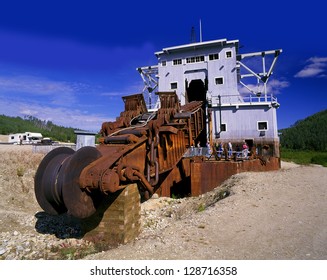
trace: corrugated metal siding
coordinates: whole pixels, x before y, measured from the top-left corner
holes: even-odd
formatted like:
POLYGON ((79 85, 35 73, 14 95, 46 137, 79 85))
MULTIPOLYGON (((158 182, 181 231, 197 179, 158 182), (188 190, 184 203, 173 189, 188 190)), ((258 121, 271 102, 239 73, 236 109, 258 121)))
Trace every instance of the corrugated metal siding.
MULTIPOLYGON (((222 123, 226 125, 227 131, 220 132, 220 139, 237 140, 243 140, 247 138, 252 139, 272 140, 278 138, 277 130, 276 115, 276 109, 267 105, 262 105, 260 106, 256 105, 250 106, 240 106, 237 110, 235 106, 227 107, 222 107, 221 112, 222 119, 222 123), (267 121, 268 125, 268 129, 263 133, 258 130, 258 121, 267 121)), ((213 108, 212 116, 213 118, 213 139, 217 139, 217 135, 220 131, 220 114, 218 106, 217 108, 213 108)))
POLYGON ((158 73, 160 77, 158 91, 171 91, 171 83, 175 82, 179 83, 176 92, 183 106, 185 103, 185 91, 186 93, 185 82, 186 78, 189 83, 193 80, 200 79, 204 82, 204 80, 207 76, 208 82, 208 91, 212 96, 225 95, 238 95, 237 83, 236 54, 235 45, 228 45, 228 46, 217 48, 205 48, 205 47, 192 51, 184 51, 165 54, 160 54, 160 61, 166 61, 166 66, 163 66, 159 63, 158 73), (186 57, 196 56, 200 55, 205 55, 205 62, 192 63, 188 64, 186 62, 186 57), (222 77, 224 78, 224 84, 218 86, 215 82, 215 78, 222 77), (219 59, 215 60, 209 60, 209 55, 214 53, 219 53, 219 59), (173 65, 173 59, 182 59, 182 64, 178 65, 173 65), (232 58, 226 58, 226 51, 232 51, 232 58))
POLYGON ((176 92, 183 106, 185 103, 185 92, 186 94, 185 81, 187 80, 189 84, 193 80, 200 79, 204 82, 206 77, 208 83, 207 98, 211 100, 212 104, 212 140, 217 139, 232 141, 243 141, 246 139, 252 139, 258 142, 278 142, 276 109, 267 104, 253 105, 249 104, 245 106, 243 101, 238 91, 237 71, 236 62, 236 52, 235 43, 222 46, 199 46, 193 49, 176 49, 171 52, 163 52, 159 54, 159 61, 166 61, 166 67, 159 63, 158 72, 160 78, 158 91, 171 91, 171 83, 177 83, 178 85, 176 92), (227 132, 221 132, 218 139, 217 136, 220 131, 220 125, 219 100, 218 96, 223 96, 220 100, 224 105, 221 110, 222 122, 226 124, 227 128, 227 132), (186 57, 205 55, 205 62, 190 63, 186 63, 186 57), (268 124, 268 130, 260 132, 258 129, 258 121, 266 121, 268 124), (219 53, 219 59, 209 60, 209 55, 219 53), (182 59, 182 64, 177 65, 173 65, 173 59, 182 59), (223 84, 216 84, 215 78, 223 77, 223 84), (226 58, 226 51, 232 51, 232 57, 226 58), (225 106, 228 104, 233 104, 233 106, 225 106), (238 108, 235 107, 238 102, 238 108))

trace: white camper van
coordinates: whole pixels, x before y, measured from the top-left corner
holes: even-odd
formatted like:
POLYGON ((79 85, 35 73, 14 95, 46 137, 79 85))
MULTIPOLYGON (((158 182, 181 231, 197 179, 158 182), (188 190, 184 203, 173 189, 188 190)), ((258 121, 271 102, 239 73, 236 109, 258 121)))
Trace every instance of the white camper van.
POLYGON ((43 138, 42 134, 41 133, 29 132, 24 132, 26 133, 22 133, 10 134, 8 138, 8 142, 14 144, 35 144, 41 142, 41 141, 43 138))

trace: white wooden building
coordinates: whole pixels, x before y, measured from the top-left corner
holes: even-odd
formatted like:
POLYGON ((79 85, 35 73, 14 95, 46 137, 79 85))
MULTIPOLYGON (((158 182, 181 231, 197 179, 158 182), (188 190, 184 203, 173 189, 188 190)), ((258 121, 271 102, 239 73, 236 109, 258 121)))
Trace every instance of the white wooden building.
POLYGON ((138 68, 145 85, 143 91, 148 98, 149 106, 157 109, 160 105, 153 94, 155 92, 175 91, 179 98, 181 105, 196 100, 202 100, 206 103, 207 124, 206 135, 199 140, 203 146, 208 140, 212 143, 223 142, 232 142, 234 146, 246 141, 250 148, 254 145, 260 149, 264 144, 272 147, 274 155, 279 156, 279 139, 277 129, 277 120, 276 111, 279 106, 276 98, 268 89, 267 84, 271 75, 278 57, 282 49, 243 54, 239 53, 239 40, 233 40, 221 39, 212 41, 200 42, 165 48, 155 53, 158 60, 158 65, 138 68))

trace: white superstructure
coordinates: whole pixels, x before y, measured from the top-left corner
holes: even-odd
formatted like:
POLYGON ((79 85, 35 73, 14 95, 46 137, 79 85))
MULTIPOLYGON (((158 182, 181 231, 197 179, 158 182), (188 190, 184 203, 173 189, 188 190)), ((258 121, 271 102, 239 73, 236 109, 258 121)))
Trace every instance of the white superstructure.
MULTIPOLYGON (((156 108, 160 106, 154 93, 157 91, 161 92, 172 91, 176 92, 182 105, 195 100, 201 100, 206 104, 207 120, 207 139, 211 142, 227 142, 240 143, 245 141, 249 144, 272 144, 278 151, 279 140, 277 130, 277 122, 276 109, 280 106, 276 98, 268 89, 267 84, 273 72, 274 67, 282 49, 249 53, 243 54, 239 53, 239 40, 220 39, 211 41, 200 42, 165 48, 155 53, 159 63, 154 66, 141 67, 137 69, 141 75, 144 82, 144 87, 143 91, 149 107, 156 108)), ((206 140, 202 138, 201 143, 206 140)))

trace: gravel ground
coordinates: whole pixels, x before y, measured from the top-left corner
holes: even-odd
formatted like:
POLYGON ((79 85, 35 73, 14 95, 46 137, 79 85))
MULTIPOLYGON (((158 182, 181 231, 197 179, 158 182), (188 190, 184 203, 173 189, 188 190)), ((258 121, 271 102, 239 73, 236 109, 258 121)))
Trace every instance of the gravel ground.
MULTIPOLYGON (((138 239, 134 242, 109 251, 87 256, 86 259, 243 259, 258 260, 327 259, 327 169, 319 166, 300 166, 290 163, 282 162, 282 170, 270 172, 254 173, 249 172, 235 175, 225 182, 224 186, 231 190, 231 195, 203 209, 189 206, 203 204, 203 199, 207 200, 215 196, 215 191, 198 198, 177 201, 170 205, 166 202, 160 210, 151 206, 153 201, 147 201, 143 207, 148 224, 138 239)), ((156 205, 161 204, 160 200, 156 205)))
POLYGON ((173 199, 167 198, 154 198, 142 204, 142 232, 135 241, 98 253, 101 248, 80 238, 80 229, 70 223, 66 216, 53 217, 44 213, 35 200, 33 186, 33 177, 42 155, 32 154, 28 147, 16 147, 0 144, 1 157, 0 162, 0 259, 138 259, 309 259, 327 259, 327 207, 326 203, 327 189, 327 169, 319 166, 300 166, 290 163, 282 162, 282 169, 278 171, 255 173, 250 172, 234 175, 223 184, 223 191, 218 189, 196 198, 173 199))

